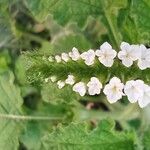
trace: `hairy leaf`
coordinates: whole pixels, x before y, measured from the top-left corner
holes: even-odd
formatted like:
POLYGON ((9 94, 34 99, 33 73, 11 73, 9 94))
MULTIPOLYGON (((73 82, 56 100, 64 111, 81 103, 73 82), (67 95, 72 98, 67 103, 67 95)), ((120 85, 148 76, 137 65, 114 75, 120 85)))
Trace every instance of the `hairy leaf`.
POLYGON ((103 120, 98 126, 98 127, 91 131, 85 124, 77 124, 73 123, 66 127, 65 128, 61 127, 57 129, 52 133, 48 135, 43 138, 43 146, 46 150, 50 149, 61 150, 66 149, 70 150, 74 149, 79 150, 105 150, 115 150, 113 149, 122 150, 133 150, 134 148, 134 138, 135 138, 133 133, 118 132, 114 131, 114 122, 113 122, 109 120, 103 120))
POLYGON ((34 16, 38 18, 38 20, 44 20, 46 16, 50 13, 51 14, 53 14, 54 18, 61 24, 65 24, 70 21, 77 22, 79 26, 83 26, 90 15, 91 16, 96 18, 100 18, 101 20, 105 25, 108 31, 109 40, 112 42, 115 47, 118 47, 121 39, 121 36, 119 32, 119 28, 117 26, 117 21, 118 13, 119 9, 126 7, 127 0, 120 1, 116 0, 115 1, 109 0, 105 1, 99 0, 63 0, 65 1, 57 0, 35 1, 34 2, 27 0, 26 0, 27 7, 29 7, 29 8, 34 15, 34 16))
POLYGON ((12 73, 6 73, 2 75, 0 75, 0 147, 1 149, 10 150, 17 150, 18 148, 19 143, 18 139, 20 131, 20 130, 22 127, 20 123, 14 120, 11 120, 3 118, 2 117, 1 115, 9 114, 16 115, 21 114, 21 112, 22 98, 21 98, 19 89, 14 84, 14 77, 12 73))

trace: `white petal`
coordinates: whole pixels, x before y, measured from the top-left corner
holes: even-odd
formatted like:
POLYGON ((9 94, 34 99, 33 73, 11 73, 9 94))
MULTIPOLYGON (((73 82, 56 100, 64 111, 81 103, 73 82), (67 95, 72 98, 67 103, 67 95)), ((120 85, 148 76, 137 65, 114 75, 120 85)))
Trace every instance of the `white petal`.
POLYGON ((82 59, 86 59, 87 55, 87 52, 84 52, 80 55, 82 59))
POLYGON ((100 47, 100 49, 112 49, 112 46, 107 42, 103 43, 100 47))
POLYGON ((62 60, 65 60, 63 61, 68 62, 69 58, 69 55, 66 53, 62 53, 61 56, 62 60))
POLYGON ((135 103, 139 98, 140 97, 144 96, 143 95, 143 91, 144 83, 142 80, 135 80, 137 81, 132 80, 131 81, 127 81, 124 87, 124 91, 128 98, 128 99, 131 103, 135 103))
POLYGON ((61 89, 65 86, 65 82, 64 82, 60 80, 57 82, 57 84, 59 89, 61 89))
POLYGON ((96 50, 95 53, 96 56, 101 56, 102 53, 101 50, 96 50))
POLYGON ((77 48, 73 47, 72 52, 69 52, 69 56, 73 59, 72 60, 76 61, 79 60, 80 56, 80 54, 77 48))
POLYGON ((102 86, 101 82, 95 77, 91 77, 90 81, 87 83, 88 91, 89 95, 91 95, 100 94, 102 86))
POLYGON ((121 50, 128 50, 130 48, 130 44, 126 42, 122 42, 120 46, 121 50))
POLYGON ((139 68, 142 70, 147 69, 148 68, 147 61, 138 60, 138 64, 137 62, 139 68))
POLYGON ((122 60, 122 64, 126 66, 127 67, 128 67, 132 66, 133 62, 131 59, 127 58, 122 60))
POLYGON ((49 78, 45 78, 45 79, 46 84, 49 80, 49 78))
POLYGON ((94 50, 91 49, 89 50, 88 51, 81 54, 81 57, 84 61, 85 59, 85 64, 90 65, 94 64, 95 57, 95 53, 94 50))
POLYGON ((103 65, 107 67, 111 67, 113 64, 114 60, 112 59, 104 59, 98 58, 99 60, 103 65))
POLYGON ((76 83, 73 87, 73 91, 77 92, 81 95, 79 96, 84 96, 86 93, 86 87, 84 83, 82 82, 78 82, 80 83, 76 83))
POLYGON ((147 106, 150 102, 150 86, 146 85, 144 85, 144 92, 143 97, 140 97, 138 101, 140 107, 142 108, 147 106))
POLYGON ((107 98, 110 103, 113 103, 120 99, 121 99, 124 94, 122 91, 124 86, 123 83, 121 83, 120 79, 116 77, 114 77, 110 80, 109 84, 108 84, 105 86, 103 91, 107 98))
POLYGON ((94 64, 94 61, 85 60, 85 64, 89 66, 94 64))
POLYGON ((126 57, 127 53, 127 52, 123 50, 124 51, 119 51, 118 56, 119 59, 122 60, 126 57))
POLYGON ((56 76, 51 76, 50 79, 53 83, 54 82, 56 81, 56 76))
POLYGON ((138 45, 131 45, 130 48, 130 56, 132 59, 134 61, 140 58, 141 54, 140 46, 138 45))
POLYGON ((111 78, 111 79, 109 83, 112 84, 116 84, 121 83, 121 81, 118 77, 115 77, 111 78))
POLYGON ((58 55, 56 55, 55 58, 56 62, 59 63, 61 62, 61 57, 58 55))
POLYGON ((73 85, 75 83, 74 76, 72 75, 68 75, 68 77, 65 81, 66 84, 73 85))
POLYGON ((116 51, 112 49, 112 50, 109 51, 110 57, 110 58, 114 59, 117 55, 117 52, 116 51))
POLYGON ((112 103, 111 104, 116 102, 120 99, 122 98, 122 94, 118 93, 120 94, 117 93, 117 94, 108 95, 107 98, 107 100, 110 102, 108 103, 112 103))

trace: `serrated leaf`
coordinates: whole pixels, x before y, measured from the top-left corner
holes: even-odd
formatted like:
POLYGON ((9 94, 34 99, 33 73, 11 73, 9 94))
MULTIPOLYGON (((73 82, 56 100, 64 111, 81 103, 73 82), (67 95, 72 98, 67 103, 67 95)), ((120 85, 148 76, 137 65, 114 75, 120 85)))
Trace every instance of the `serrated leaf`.
POLYGON ((114 149, 121 150, 134 150, 134 134, 132 133, 118 132, 114 131, 114 122, 113 122, 109 120, 103 120, 95 129, 91 131, 85 124, 77 124, 73 123, 66 127, 65 128, 61 127, 54 131, 53 133, 49 134, 43 138, 43 148, 46 150, 50 149, 61 150, 70 150, 74 149, 79 150, 116 150, 114 149))
POLYGON ((121 39, 121 36, 119 32, 119 28, 117 27, 117 23, 118 11, 122 8, 126 7, 127 0, 120 1, 116 0, 115 1, 109 0, 105 1, 99 0, 63 0, 65 1, 57 0, 35 1, 34 2, 27 0, 26 0, 27 7, 29 8, 35 17, 39 20, 45 20, 45 18, 48 14, 52 14, 57 21, 61 24, 63 25, 67 23, 73 21, 73 22, 77 22, 79 26, 83 26, 86 22, 90 15, 91 16, 95 18, 100 18, 101 20, 105 25, 108 31, 109 40, 110 40, 115 47, 118 47, 121 39))
MULTIPOLYGON (((21 106, 23 102, 21 97, 19 89, 14 84, 14 77, 12 73, 10 72, 2 75, 0 75, 0 115, 3 114, 12 114, 14 115, 21 114, 21 106)), ((19 141, 18 139, 20 131, 22 127, 19 122, 18 122, 14 120, 10 120, 3 118, 0 117, 0 149, 11 150, 17 150, 19 145, 19 141)))

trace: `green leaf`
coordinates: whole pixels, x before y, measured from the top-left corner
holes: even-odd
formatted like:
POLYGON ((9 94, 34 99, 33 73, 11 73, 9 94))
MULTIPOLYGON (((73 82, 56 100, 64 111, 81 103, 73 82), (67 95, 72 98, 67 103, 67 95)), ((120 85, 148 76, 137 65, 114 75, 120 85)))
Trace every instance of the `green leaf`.
POLYGON ((57 0, 48 0, 44 1, 40 0, 41 1, 36 0, 31 2, 30 0, 26 0, 27 5, 35 17, 39 20, 45 20, 46 16, 50 13, 54 15, 54 18, 58 20, 59 23, 64 24, 68 22, 69 20, 72 21, 76 21, 81 25, 83 25, 85 21, 86 21, 88 16, 92 14, 93 15, 97 16, 101 13, 100 4, 99 0, 95 0, 90 2, 88 2, 85 0, 77 0, 79 1, 71 0, 63 0, 65 1, 57 0), (44 11, 43 9, 44 7, 44 11), (95 5, 96 4, 98 5, 95 5))
POLYGON ((90 48, 91 46, 91 44, 87 41, 83 35, 74 34, 70 35, 72 34, 69 35, 64 37, 59 38, 55 44, 54 42, 54 45, 55 49, 59 50, 59 53, 63 52, 67 52, 71 51, 72 48, 75 47, 79 49, 80 51, 84 51, 90 48))
POLYGON ((77 124, 73 123, 68 126, 64 128, 60 127, 53 132, 54 133, 49 134, 43 138, 43 146, 46 150, 51 149, 61 150, 66 149, 70 150, 74 149, 79 150, 116 150, 114 149, 121 150, 134 150, 134 134, 130 132, 131 133, 120 132, 114 131, 114 122, 109 120, 103 120, 95 129, 91 131, 86 124, 77 124))
MULTIPOLYGON (((48 121, 31 121, 27 122, 26 130, 23 131, 20 137, 21 144, 22 143, 23 143, 27 149, 32 150, 42 150, 40 149, 41 145, 41 140, 43 136, 48 132, 46 131, 51 131, 54 125, 61 122, 61 120, 52 120, 48 121)), ((56 117, 60 117, 61 119, 65 117, 67 118, 67 115, 69 111, 66 107, 66 105, 52 105, 47 103, 43 103, 39 105, 38 104, 38 109, 36 111, 30 110, 32 111, 28 114, 31 116, 37 116, 37 115, 41 116, 56 117)))
POLYGON ((150 150, 150 128, 149 128, 144 132, 143 141, 144 150, 150 150))
POLYGON ((27 6, 31 11, 34 16, 39 20, 45 20, 45 18, 48 14, 52 14, 55 20, 56 19, 60 24, 64 25, 68 22, 74 21, 72 22, 77 22, 79 26, 83 26, 86 22, 90 15, 91 16, 95 18, 100 18, 101 20, 105 25, 107 29, 108 33, 109 39, 115 47, 119 47, 119 46, 121 39, 121 35, 119 32, 119 28, 117 27, 117 23, 118 11, 122 8, 126 7, 127 3, 127 0, 120 1, 116 0, 113 1, 111 0, 104 1, 100 0, 92 0, 94 1, 88 0, 63 0, 65 1, 58 0, 34 1, 26 0, 26 4, 27 6))
POLYGON ((150 36, 149 38, 150 32, 150 23, 149 19, 150 21, 150 16, 149 12, 150 8, 150 1, 148 0, 132 0, 131 16, 134 19, 136 27, 138 31, 139 41, 137 42, 146 43, 150 45, 150 36))
POLYGON ((60 90, 57 86, 55 82, 54 84, 52 83, 48 83, 48 84, 43 86, 41 93, 42 95, 42 99, 46 102, 52 103, 56 103, 60 102, 58 103, 64 102, 68 104, 73 102, 74 100, 78 100, 79 98, 76 93, 72 91, 72 87, 71 86, 67 86, 60 90))
POLYGON ((13 74, 9 72, 10 73, 7 73, 0 75, 0 147, 1 149, 10 150, 17 150, 19 145, 19 143, 18 139, 20 131, 22 128, 21 124, 18 122, 14 120, 9 120, 1 117, 1 115, 6 114, 10 114, 14 115, 21 114, 21 106, 23 101, 20 95, 20 91, 17 86, 14 85, 14 78, 13 74))
POLYGON ((64 25, 69 22, 76 22, 79 26, 83 26, 86 22, 90 15, 91 16, 95 18, 100 18, 101 21, 105 26, 107 30, 109 39, 114 46, 115 48, 119 48, 119 45, 122 40, 134 43, 144 43, 149 44, 150 39, 149 38, 150 30, 149 32, 150 24, 149 20, 150 18, 149 12, 150 6, 150 2, 147 0, 133 0, 129 1, 125 0, 120 1, 118 0, 104 0, 106 1, 100 0, 63 0, 65 1, 57 0, 48 0, 44 1, 40 0, 40 1, 35 0, 34 2, 29 0, 26 0, 27 7, 28 7, 36 18, 41 21, 45 20, 45 19, 48 14, 52 14, 55 20, 56 19, 60 24, 64 25))

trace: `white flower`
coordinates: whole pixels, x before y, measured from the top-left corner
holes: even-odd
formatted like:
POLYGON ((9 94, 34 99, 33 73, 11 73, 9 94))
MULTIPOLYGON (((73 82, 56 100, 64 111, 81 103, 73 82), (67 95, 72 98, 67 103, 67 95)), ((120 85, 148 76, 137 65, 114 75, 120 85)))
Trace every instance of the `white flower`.
POLYGON ((129 101, 132 103, 133 103, 137 102, 139 98, 143 96, 143 92, 144 82, 141 80, 135 80, 137 81, 132 80, 131 81, 127 81, 124 87, 124 92, 127 96, 129 101))
POLYGON ((68 62, 69 58, 69 55, 66 53, 62 53, 61 56, 62 60, 65 60, 63 61, 68 62))
POLYGON ((123 65, 127 66, 125 67, 130 67, 133 63, 133 61, 137 60, 140 56, 140 54, 139 45, 131 45, 125 42, 122 42, 120 47, 121 49, 122 50, 118 53, 118 57, 121 61, 122 60, 123 65))
POLYGON ((82 82, 78 82, 80 83, 76 83, 73 87, 73 91, 77 92, 81 95, 79 96, 84 96, 86 93, 86 87, 84 83, 82 82))
POLYGON ((91 77, 91 78, 87 85, 88 89, 89 96, 90 95, 100 94, 102 87, 102 85, 100 81, 95 77, 91 77))
POLYGON ((140 45, 140 49, 141 55, 138 61, 138 67, 142 70, 149 68, 150 68, 150 49, 147 49, 144 45, 140 45))
POLYGON ((53 62, 54 60, 52 56, 49 56, 48 59, 49 62, 53 62))
POLYGON ((77 48, 73 47, 72 52, 69 52, 69 56, 73 59, 72 60, 76 61, 80 59, 80 54, 77 48))
POLYGON ((65 81, 66 84, 73 85, 75 83, 74 76, 72 75, 68 75, 68 77, 65 81))
POLYGON ((104 87, 104 91, 103 91, 105 95, 106 95, 109 102, 112 103, 116 102, 117 100, 121 99, 124 94, 122 91, 124 86, 123 82, 122 84, 119 78, 115 77, 114 77, 110 80, 109 84, 108 84, 104 87))
POLYGON ((107 42, 103 43, 100 47, 100 50, 96 50, 96 56, 98 56, 99 61, 104 65, 107 67, 111 67, 113 64, 115 56, 116 58, 117 52, 114 50, 113 50, 111 45, 107 42))
POLYGON ((56 55, 55 58, 56 62, 59 63, 61 62, 61 57, 58 55, 56 55))
POLYGON ((149 86, 145 84, 144 85, 144 91, 143 96, 139 98, 138 102, 140 107, 142 108, 147 106, 150 102, 150 86, 149 86))
POLYGON ((50 79, 53 83, 54 82, 56 81, 56 76, 51 76, 50 79))
POLYGON ((45 79, 46 84, 49 80, 49 78, 45 78, 45 79))
POLYGON ((57 82, 57 84, 59 89, 61 89, 65 86, 65 82, 64 82, 60 80, 57 82))
POLYGON ((85 59, 85 64, 89 66, 94 64, 95 57, 95 53, 94 50, 91 49, 89 50, 87 52, 83 52, 81 55, 81 57, 84 61, 85 59))

